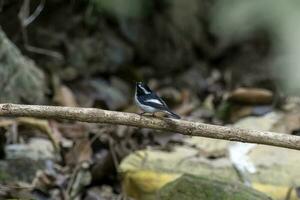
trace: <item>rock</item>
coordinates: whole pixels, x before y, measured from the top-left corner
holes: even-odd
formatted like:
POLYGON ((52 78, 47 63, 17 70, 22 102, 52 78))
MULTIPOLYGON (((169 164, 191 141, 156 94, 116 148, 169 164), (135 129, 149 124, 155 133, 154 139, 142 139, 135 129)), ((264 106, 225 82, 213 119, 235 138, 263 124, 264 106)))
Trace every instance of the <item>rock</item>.
POLYGON ((54 150, 54 148, 52 144, 49 140, 38 138, 31 138, 28 144, 15 144, 7 145, 5 148, 6 159, 12 159, 27 158, 33 160, 55 159, 54 150))
MULTIPOLYGON (((126 192, 142 198, 156 192, 153 188, 159 189, 165 183, 174 180, 174 177, 187 174, 216 179, 220 181, 240 182, 243 181, 251 186, 255 189, 265 193, 275 199, 284 199, 290 187, 300 185, 299 169, 300 167, 299 152, 295 150, 269 146, 243 143, 238 143, 229 141, 198 137, 187 137, 182 140, 184 145, 176 144, 172 146, 172 151, 168 151, 149 149, 135 152, 126 157, 121 163, 119 170, 123 175, 123 182, 126 187, 126 192), (231 148, 236 146, 237 143, 241 146, 238 148, 231 148), (236 155, 232 154, 235 151, 241 151, 236 155), (149 175, 149 170, 155 175, 149 175), (152 189, 149 191, 150 183, 152 189)), ((281 120, 284 113, 280 112, 272 112, 262 117, 249 117, 239 121, 234 126, 236 127, 269 131, 274 130, 274 125, 281 120)))
POLYGON ((295 150, 291 150, 282 148, 262 145, 259 145, 250 151, 249 158, 257 169, 257 173, 253 174, 254 175, 249 176, 251 182, 258 183, 264 183, 269 185, 290 187, 293 185, 300 186, 300 175, 299 171, 300 167, 300 160, 299 151, 295 150))
POLYGON ((139 171, 134 171, 124 174, 123 179, 123 189, 126 194, 127 195, 135 199, 140 200, 138 199, 145 200, 154 200, 155 198, 156 192, 167 183, 172 181, 181 176, 179 175, 181 174, 171 173, 161 173, 149 170, 143 170, 139 171))
POLYGON ((255 129, 263 131, 271 131, 275 125, 278 121, 282 120, 283 116, 284 116, 282 112, 276 111, 272 112, 271 112, 263 116, 258 117, 256 116, 252 116, 244 118, 236 122, 233 126, 235 127, 249 129, 255 129))
POLYGON ((0 28, 0 93, 0 102, 22 103, 37 104, 42 104, 45 100, 46 86, 44 73, 39 69, 37 67, 33 61, 23 56, 16 46, 8 39, 0 28))
POLYGON ((9 159, 0 161, 0 183, 7 182, 21 181, 29 183, 31 183, 35 177, 37 171, 39 170, 43 170, 47 167, 44 160, 33 160, 26 158, 18 158, 16 159, 9 159))
POLYGON ((159 199, 164 200, 216 200, 214 199, 223 200, 271 200, 271 198, 262 193, 255 190, 251 188, 237 183, 233 183, 215 180, 203 177, 199 177, 190 175, 184 175, 174 181, 169 183, 159 190, 158 195, 159 199))
MULTIPOLYGON (((197 175, 217 178, 223 180, 235 181, 239 179, 236 173, 235 169, 233 169, 229 159, 225 157, 226 151, 227 150, 223 148, 228 144, 220 144, 223 146, 220 148, 213 149, 213 139, 206 140, 206 138, 201 138, 200 142, 202 147, 210 146, 207 152, 205 152, 205 157, 201 155, 205 149, 189 146, 191 145, 183 146, 174 146, 172 151, 170 152, 155 150, 150 150, 138 151, 127 156, 122 162, 120 166, 120 173, 135 172, 141 170, 152 170, 160 172, 187 173, 197 175), (215 159, 209 159, 209 155, 222 155, 215 159)), ((190 144, 195 142, 196 141, 191 141, 190 144)))

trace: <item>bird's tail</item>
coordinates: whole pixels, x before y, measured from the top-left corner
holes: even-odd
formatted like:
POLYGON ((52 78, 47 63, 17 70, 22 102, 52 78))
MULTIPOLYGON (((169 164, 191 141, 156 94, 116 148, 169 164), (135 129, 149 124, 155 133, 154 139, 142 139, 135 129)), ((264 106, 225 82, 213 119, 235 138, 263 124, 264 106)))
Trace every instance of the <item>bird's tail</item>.
POLYGON ((176 119, 180 119, 181 117, 173 112, 169 110, 167 110, 166 113, 170 116, 171 116, 176 119))

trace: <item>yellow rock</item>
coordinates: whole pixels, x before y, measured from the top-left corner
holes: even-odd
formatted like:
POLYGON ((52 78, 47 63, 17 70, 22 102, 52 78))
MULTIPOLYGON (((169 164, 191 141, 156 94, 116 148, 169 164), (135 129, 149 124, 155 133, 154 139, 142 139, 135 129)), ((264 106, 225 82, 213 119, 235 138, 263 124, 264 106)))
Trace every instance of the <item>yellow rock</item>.
POLYGON ((181 176, 181 174, 165 173, 161 173, 148 170, 136 170, 138 171, 134 171, 128 172, 124 174, 123 183, 123 188, 127 195, 136 199, 142 199, 144 200, 149 199, 153 199, 155 196, 156 191, 166 184, 167 183, 172 181, 181 176))
MULTIPOLYGON (((228 141, 197 137, 186 137, 184 140, 184 145, 174 145, 171 151, 167 151, 148 149, 135 152, 126 157, 121 163, 119 167, 119 172, 124 175, 123 184, 127 194, 136 198, 145 200, 151 198, 159 188, 183 174, 188 174, 216 179, 221 181, 236 182, 242 182, 229 157, 228 149, 233 143, 228 141)), ((270 196, 275 200, 282 200, 289 196, 291 200, 300 200, 294 190, 288 189, 292 186, 300 186, 300 162, 299 151, 263 145, 255 145, 247 155, 249 160, 256 168, 256 173, 245 172, 245 177, 252 183, 254 188, 270 196)), ((233 126, 247 128, 252 128, 269 131, 273 129, 274 124, 282 119, 283 113, 276 113, 274 112, 262 117, 249 117, 237 123, 233 126)))
POLYGON ((286 199, 293 200, 299 200, 300 198, 298 198, 296 193, 295 189, 286 187, 284 186, 279 186, 263 184, 255 183, 251 186, 257 190, 269 195, 271 197, 276 200, 282 200, 286 199), (290 194, 289 198, 287 198, 289 191, 290 193, 290 194))

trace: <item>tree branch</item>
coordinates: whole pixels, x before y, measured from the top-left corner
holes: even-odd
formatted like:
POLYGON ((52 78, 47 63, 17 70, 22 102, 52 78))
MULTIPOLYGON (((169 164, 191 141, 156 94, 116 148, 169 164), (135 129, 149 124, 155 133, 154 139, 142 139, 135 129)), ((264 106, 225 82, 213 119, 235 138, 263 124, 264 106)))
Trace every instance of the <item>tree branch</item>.
POLYGON ((180 133, 185 135, 205 137, 243 142, 263 144, 300 150, 300 137, 291 135, 271 132, 244 129, 220 126, 206 124, 198 122, 194 122, 182 120, 178 120, 166 118, 162 118, 146 116, 141 116, 137 114, 103 110, 102 109, 88 108, 65 107, 51 106, 28 105, 10 104, 0 104, 0 116, 12 116, 19 117, 24 116, 28 117, 45 118, 59 119, 74 120, 83 122, 98 123, 106 123, 111 124, 132 126, 180 133))

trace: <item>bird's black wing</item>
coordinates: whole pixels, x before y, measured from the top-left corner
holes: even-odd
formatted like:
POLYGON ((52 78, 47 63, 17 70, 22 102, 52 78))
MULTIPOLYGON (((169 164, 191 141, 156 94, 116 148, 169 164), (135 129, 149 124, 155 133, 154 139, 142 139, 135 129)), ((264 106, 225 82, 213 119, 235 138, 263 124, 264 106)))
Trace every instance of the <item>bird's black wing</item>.
POLYGON ((144 104, 145 105, 149 106, 162 110, 169 110, 168 107, 164 101, 159 97, 156 94, 152 93, 151 94, 141 95, 139 98, 140 102, 144 104))
POLYGON ((166 111, 168 114, 177 119, 180 119, 180 116, 176 114, 171 111, 163 100, 155 94, 153 93, 150 94, 142 95, 138 97, 138 100, 143 104, 157 109, 162 111, 166 111))

